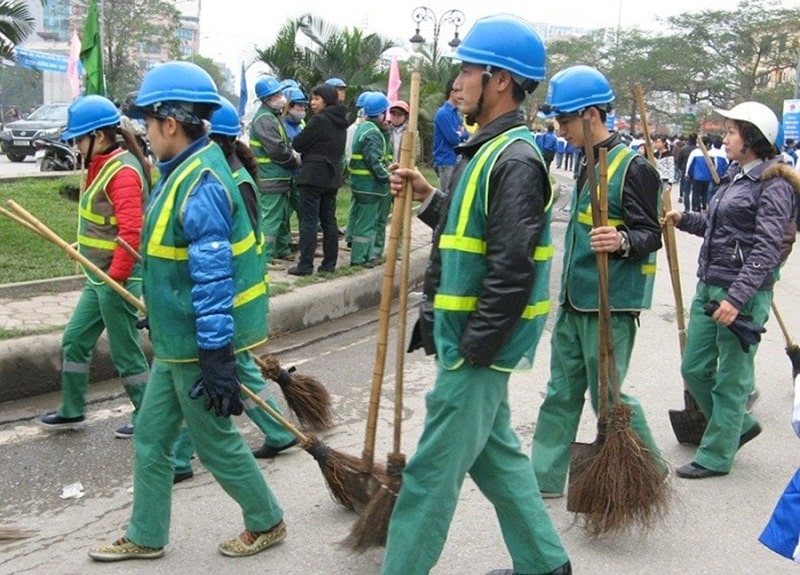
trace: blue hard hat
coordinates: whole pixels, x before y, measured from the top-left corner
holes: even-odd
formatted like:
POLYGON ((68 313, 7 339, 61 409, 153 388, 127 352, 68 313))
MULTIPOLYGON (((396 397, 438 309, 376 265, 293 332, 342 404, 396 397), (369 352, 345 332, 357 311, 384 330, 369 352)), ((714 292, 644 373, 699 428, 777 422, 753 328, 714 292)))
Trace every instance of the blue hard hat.
POLYGON ((346 83, 341 79, 337 77, 333 77, 328 79, 324 82, 325 84, 333 86, 337 88, 344 88, 346 87, 346 83))
POLYGON ((611 111, 611 105, 615 99, 613 90, 607 78, 596 69, 585 65, 575 65, 560 71, 550 79, 545 103, 540 108, 540 115, 547 118, 579 112, 591 106, 596 106, 607 111, 611 111))
POLYGON ((264 76, 259 78, 255 85, 255 90, 256 96, 260 99, 268 98, 276 94, 282 90, 281 82, 274 76, 264 76))
POLYGON ((357 108, 363 108, 365 103, 368 96, 368 95, 372 93, 372 92, 367 91, 369 92, 363 92, 356 98, 356 102, 355 103, 357 108))
POLYGON ((368 92, 365 96, 363 104, 364 114, 369 117, 375 117, 385 112, 390 106, 390 101, 385 95, 379 92, 368 92))
POLYGON ((544 44, 532 24, 518 17, 510 15, 495 15, 478 19, 452 54, 446 56, 466 63, 484 65, 502 68, 524 79, 532 81, 521 87, 531 92, 536 83, 546 78, 546 52, 544 44))
POLYGON ((223 97, 221 100, 221 106, 212 115, 210 120, 211 126, 209 134, 218 134, 228 136, 237 137, 241 131, 241 126, 237 110, 229 100, 223 97))
POLYGON ((298 88, 300 87, 297 81, 293 79, 285 79, 280 82, 282 92, 289 88, 298 88))
POLYGON ((175 61, 156 66, 146 73, 143 79, 134 104, 139 110, 149 114, 165 116, 157 112, 163 103, 176 103, 205 104, 210 111, 220 106, 220 97, 212 77, 201 67, 191 62, 175 61))
POLYGON ((284 89, 283 93, 287 100, 290 104, 299 103, 304 105, 308 105, 308 100, 306 96, 302 91, 302 90, 296 87, 292 87, 284 89))
POLYGON ((65 141, 82 136, 101 128, 119 125, 121 118, 119 110, 109 99, 99 95, 87 95, 75 100, 68 108, 68 117, 66 130, 61 134, 61 139, 65 141))

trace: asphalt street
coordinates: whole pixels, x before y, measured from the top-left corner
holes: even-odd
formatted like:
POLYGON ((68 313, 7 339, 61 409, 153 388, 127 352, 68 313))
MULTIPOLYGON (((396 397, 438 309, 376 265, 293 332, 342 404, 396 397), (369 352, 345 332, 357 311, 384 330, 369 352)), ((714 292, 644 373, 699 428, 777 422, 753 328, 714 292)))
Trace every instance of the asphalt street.
MULTIPOLYGON (((0 404, 0 524, 37 530, 33 538, 0 544, 0 573, 33 574, 123 573, 128 574, 206 573, 371 574, 379 572, 381 550, 354 555, 340 546, 355 518, 331 500, 314 458, 297 449, 260 465, 284 507, 289 536, 281 545, 249 559, 228 559, 216 552, 216 543, 242 530, 239 510, 197 461, 196 476, 174 489, 171 540, 163 560, 96 564, 85 555, 89 548, 121 536, 131 511, 131 443, 113 438, 113 429, 127 421, 130 407, 116 380, 93 386, 87 431, 50 436, 38 429, 35 418, 58 403, 57 393, 0 404), (85 495, 77 499, 60 499, 65 486, 82 483, 85 495)), ((670 475, 673 494, 669 515, 647 532, 632 532, 620 538, 591 538, 558 498, 546 503, 574 564, 576 574, 620 575, 692 573, 706 575, 795 574, 797 566, 767 550, 756 541, 778 498, 796 468, 800 443, 790 425, 792 399, 791 368, 777 322, 770 318, 755 364, 761 399, 754 410, 765 431, 740 451, 729 476, 690 482, 670 475)), ((322 437, 334 449, 359 457, 363 448, 364 420, 375 353, 377 309, 371 308, 343 319, 273 340, 270 344, 282 362, 323 380, 332 393, 338 426, 322 437)), ((677 332, 666 257, 660 252, 653 309, 643 314, 626 390, 642 401, 655 438, 673 468, 691 461, 693 448, 677 444, 669 423, 668 410, 683 408, 677 332)), ((445 550, 433 574, 478 574, 510 564, 492 508, 467 478, 445 550)), ((515 428, 528 451, 548 379, 550 318, 537 353, 532 373, 513 375, 509 390, 515 428)), ((425 394, 435 376, 433 361, 419 352, 406 356, 402 451, 410 457, 423 424, 425 394)), ((783 270, 774 299, 790 331, 799 338, 800 255, 794 253, 783 270)), ((390 340, 375 459, 382 461, 390 450, 395 344, 390 340)), ((678 233, 681 277, 687 306, 694 289, 698 239, 678 233)), ((596 423, 589 409, 583 415, 578 441, 592 441, 596 423)), ((238 421, 248 442, 255 447, 261 438, 247 419, 238 421)), ((555 299, 560 265, 559 241, 550 286, 555 299)), ((563 216, 554 223, 553 237, 563 237, 563 216)))

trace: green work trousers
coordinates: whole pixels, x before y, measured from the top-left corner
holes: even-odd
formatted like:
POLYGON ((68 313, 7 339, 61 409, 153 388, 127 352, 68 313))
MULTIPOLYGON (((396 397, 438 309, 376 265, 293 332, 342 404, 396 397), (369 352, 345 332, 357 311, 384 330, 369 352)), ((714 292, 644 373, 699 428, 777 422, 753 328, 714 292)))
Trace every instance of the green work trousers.
POLYGON ((283 512, 254 458, 231 418, 220 417, 204 408, 204 398, 189 399, 188 391, 200 375, 198 362, 170 363, 156 359, 153 364, 134 438, 134 496, 132 513, 125 537, 138 545, 157 548, 168 544, 174 469, 173 464, 173 448, 183 421, 187 425, 200 460, 230 497, 235 500, 242 510, 245 528, 251 531, 266 531, 281 521, 283 512))
MULTIPOLYGON (((390 194, 381 197, 376 226, 376 231, 375 240, 370 257, 372 259, 377 259, 383 257, 386 240, 386 229, 393 203, 393 196, 390 194)), ((399 213, 397 217, 402 217, 399 213)))
MULTIPOLYGON (((275 447, 282 447, 290 443, 296 437, 275 420, 246 396, 242 396, 246 414, 251 420, 265 435, 264 445, 275 447)), ((281 414, 281 410, 276 400, 267 391, 267 385, 263 378, 260 370, 249 353, 241 353, 236 356, 237 364, 237 370, 241 384, 266 401, 272 408, 281 414)), ((182 473, 192 471, 191 459, 194 452, 194 447, 188 428, 183 426, 174 447, 174 457, 175 473, 182 473)))
POLYGON ((544 505, 528 457, 520 450, 520 443, 511 426, 508 399, 508 373, 463 365, 452 372, 439 367, 434 389, 426 395, 427 414, 418 446, 403 472, 402 485, 391 517, 382 575, 426 575, 437 561, 443 548, 465 476, 468 472, 481 491, 494 506, 505 542, 517 573, 542 573, 551 571, 567 562, 568 558, 544 505))
MULTIPOLYGON (((148 361, 141 347, 139 331, 135 326, 137 309, 104 283, 97 284, 87 280, 75 309, 62 336, 63 361, 61 378, 62 404, 58 410, 58 416, 69 418, 84 415, 90 367, 95 346, 103 331, 107 329, 107 334, 112 362, 119 373, 123 387, 134 407, 132 418, 135 424, 149 374, 148 361)), ((123 286, 137 298, 142 293, 141 280, 128 280, 123 286)))
MULTIPOLYGON (((713 471, 730 472, 738 447, 740 435, 753 427, 757 423, 746 411, 747 396, 754 389, 754 359, 758 345, 751 345, 748 353, 743 352, 735 335, 725 326, 705 315, 703 305, 710 300, 722 301, 728 293, 726 289, 699 282, 691 306, 686 342, 681 368, 682 375, 692 395, 709 422, 693 461, 713 471)), ((755 323, 762 325, 766 324, 774 292, 770 290, 757 291, 740 312, 752 316, 755 323)))
MULTIPOLYGON (((532 449, 533 467, 540 487, 544 492, 563 493, 570 460, 570 446, 575 439, 585 401, 586 390, 589 389, 592 407, 596 414, 598 409, 599 335, 597 314, 570 312, 560 308, 551 338, 551 365, 546 397, 540 408, 536 423, 532 449)), ((611 322, 616 368, 620 387, 624 381, 628 369, 636 333, 636 317, 626 313, 614 313, 611 322)), ((620 399, 632 409, 631 427, 659 463, 663 461, 646 422, 642 407, 635 398, 620 392, 620 399)), ((612 405, 613 391, 609 384, 609 409, 612 405)))
POLYGON ((261 211, 262 231, 265 235, 267 262, 271 262, 278 258, 285 257, 291 253, 289 242, 291 236, 288 226, 290 212, 289 193, 262 193, 259 204, 261 211))
MULTIPOLYGON (((351 212, 350 231, 352 238, 351 256, 350 261, 351 265, 362 265, 372 259, 377 248, 378 226, 384 198, 379 195, 353 192, 353 204, 351 212)), ((385 226, 381 233, 385 236, 385 226)))

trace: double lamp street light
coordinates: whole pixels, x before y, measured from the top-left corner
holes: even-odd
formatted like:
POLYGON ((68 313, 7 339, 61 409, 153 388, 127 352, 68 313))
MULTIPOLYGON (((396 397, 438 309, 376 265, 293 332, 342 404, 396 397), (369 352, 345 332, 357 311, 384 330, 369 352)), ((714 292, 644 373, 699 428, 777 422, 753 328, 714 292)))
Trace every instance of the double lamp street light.
POLYGON ((419 50, 426 41, 424 37, 420 35, 420 25, 422 22, 429 21, 433 23, 433 39, 431 56, 431 62, 435 65, 439 59, 438 46, 439 35, 443 24, 450 24, 454 26, 454 36, 447 45, 454 49, 461 43, 458 30, 465 23, 465 16, 463 12, 457 9, 452 9, 448 10, 439 16, 432 10, 425 6, 419 6, 412 11, 412 18, 416 25, 415 33, 409 40, 415 50, 419 50))

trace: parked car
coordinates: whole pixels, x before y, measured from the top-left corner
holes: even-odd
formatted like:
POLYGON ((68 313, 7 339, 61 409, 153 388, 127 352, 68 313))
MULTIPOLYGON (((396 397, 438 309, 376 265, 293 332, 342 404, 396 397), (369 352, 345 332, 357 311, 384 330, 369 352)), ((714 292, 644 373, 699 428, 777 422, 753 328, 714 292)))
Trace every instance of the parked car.
POLYGON ((35 155, 34 139, 57 139, 66 127, 69 103, 52 103, 42 105, 31 113, 26 119, 19 120, 6 124, 0 134, 0 148, 11 162, 21 162, 28 156, 35 155))

